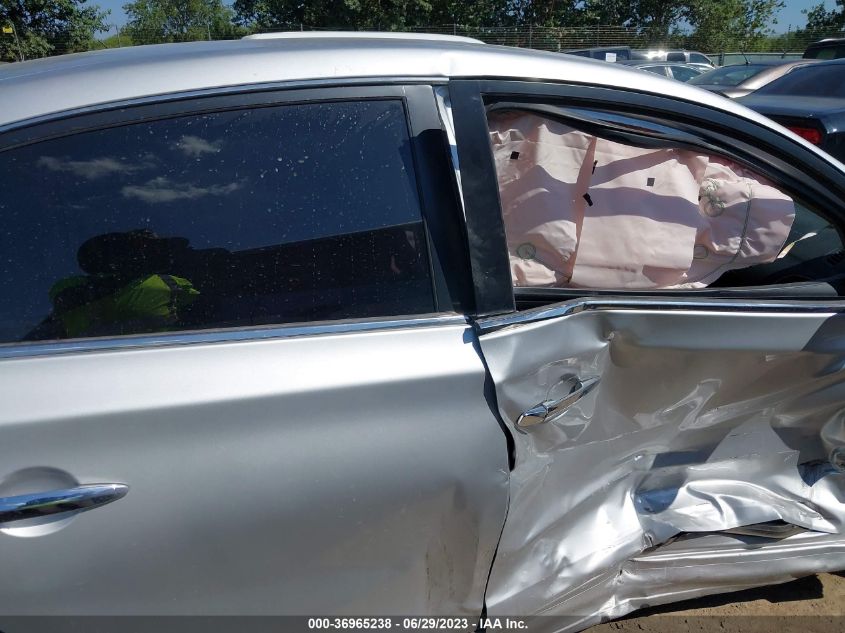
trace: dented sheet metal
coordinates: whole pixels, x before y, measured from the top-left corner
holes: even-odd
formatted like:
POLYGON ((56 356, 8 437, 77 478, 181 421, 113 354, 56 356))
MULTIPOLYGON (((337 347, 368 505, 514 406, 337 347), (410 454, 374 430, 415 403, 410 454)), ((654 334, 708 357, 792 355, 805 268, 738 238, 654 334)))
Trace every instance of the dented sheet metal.
POLYGON ((525 323, 481 334, 481 346, 495 383, 500 411, 516 440, 516 465, 512 474, 510 511, 488 585, 487 604, 490 615, 542 614, 568 617, 544 619, 535 626, 574 630, 639 608, 705 594, 789 580, 802 574, 845 568, 845 474, 840 473, 845 436, 845 321, 843 315, 601 309, 571 314, 563 306, 558 317, 531 323, 531 313, 524 313, 525 323), (573 389, 573 380, 597 376, 600 383, 562 413, 530 428, 516 429, 520 414, 540 403, 556 402, 573 389), (785 538, 764 538, 726 532, 769 522, 786 523, 785 538))

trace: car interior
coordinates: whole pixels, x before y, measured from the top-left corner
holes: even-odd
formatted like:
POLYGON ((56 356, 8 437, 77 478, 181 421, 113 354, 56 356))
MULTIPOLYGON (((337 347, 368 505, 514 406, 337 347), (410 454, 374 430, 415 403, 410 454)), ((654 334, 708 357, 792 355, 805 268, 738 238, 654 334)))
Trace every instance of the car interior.
POLYGON ((636 129, 590 118, 591 112, 537 104, 501 102, 486 105, 517 305, 520 309, 587 295, 663 294, 697 296, 811 299, 837 297, 845 290, 845 252, 839 229, 806 204, 737 159, 656 134, 657 129, 636 129))

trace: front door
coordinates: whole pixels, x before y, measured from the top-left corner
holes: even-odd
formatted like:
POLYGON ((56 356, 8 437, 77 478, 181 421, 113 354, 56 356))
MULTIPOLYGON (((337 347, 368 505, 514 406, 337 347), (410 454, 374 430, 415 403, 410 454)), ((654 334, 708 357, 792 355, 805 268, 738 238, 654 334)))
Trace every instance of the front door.
POLYGON ((776 132, 735 116, 668 98, 600 89, 495 81, 452 83, 452 104, 469 224, 503 227, 498 234, 488 228, 486 244, 475 256, 511 290, 515 309, 497 295, 499 314, 478 320, 479 343, 496 389, 499 411, 516 444, 509 512, 485 597, 489 615, 565 615, 544 621, 551 628, 581 627, 649 605, 794 578, 799 575, 845 567, 845 318, 842 314, 843 175, 836 166, 776 132))

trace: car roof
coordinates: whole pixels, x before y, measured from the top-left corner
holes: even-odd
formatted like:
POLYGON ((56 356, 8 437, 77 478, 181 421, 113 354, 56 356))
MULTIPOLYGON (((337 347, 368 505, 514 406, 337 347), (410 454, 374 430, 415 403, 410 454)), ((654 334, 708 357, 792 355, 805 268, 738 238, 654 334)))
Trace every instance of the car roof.
POLYGON ((633 66, 637 67, 642 66, 659 66, 682 67, 697 69, 699 68, 693 64, 685 62, 679 62, 660 60, 619 60, 618 63, 629 66, 633 66))
POLYGON ((845 42, 845 38, 826 38, 812 43, 807 47, 814 47, 824 45, 830 45, 845 42))
POLYGON ((820 60, 810 60, 815 62, 813 64, 814 67, 819 67, 827 65, 841 65, 845 64, 845 58, 838 58, 840 59, 820 60))
POLYGON ((720 68, 729 68, 749 66, 778 66, 791 63, 802 62, 806 63, 807 60, 801 59, 794 59, 796 60, 777 58, 779 59, 749 60, 747 63, 743 62, 721 66, 720 68))
POLYGON ((700 51, 682 48, 641 48, 637 49, 631 49, 637 52, 662 53, 676 53, 680 52, 689 53, 699 53, 700 51))
POLYGON ((9 64, 0 67, 0 128, 60 112, 175 93, 195 93, 224 87, 313 81, 337 83, 347 79, 403 79, 502 78, 567 82, 629 89, 682 99, 740 115, 768 127, 780 128, 768 119, 718 95, 654 74, 646 74, 625 66, 565 54, 483 44, 468 38, 401 34, 319 32, 304 35, 292 33, 235 40, 137 46, 66 55, 9 64))

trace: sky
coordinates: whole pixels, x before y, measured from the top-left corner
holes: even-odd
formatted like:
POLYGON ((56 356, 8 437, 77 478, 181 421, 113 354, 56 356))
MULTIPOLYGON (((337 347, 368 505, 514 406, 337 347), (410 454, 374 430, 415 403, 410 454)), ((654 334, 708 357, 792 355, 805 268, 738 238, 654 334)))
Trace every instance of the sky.
MULTIPOLYGON (((785 0, 785 6, 777 16, 777 24, 773 25, 776 32, 786 32, 790 25, 793 30, 805 26, 806 18, 801 11, 817 4, 818 0, 785 0)), ((129 0, 88 0, 90 4, 99 4, 102 8, 111 10, 111 14, 107 21, 118 26, 125 24, 126 17, 121 6, 129 0)), ((829 9, 835 7, 835 0, 825 0, 825 4, 829 9)), ((717 2, 720 0, 712 0, 717 2)))

